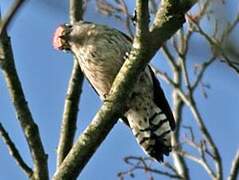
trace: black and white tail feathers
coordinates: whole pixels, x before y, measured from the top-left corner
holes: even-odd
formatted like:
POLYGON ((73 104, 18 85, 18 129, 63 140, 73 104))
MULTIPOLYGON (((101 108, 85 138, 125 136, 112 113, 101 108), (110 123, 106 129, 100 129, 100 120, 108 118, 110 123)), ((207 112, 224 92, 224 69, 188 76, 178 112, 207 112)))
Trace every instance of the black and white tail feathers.
POLYGON ((148 67, 148 71, 150 72, 151 80, 153 83, 153 96, 150 96, 148 92, 143 92, 149 89, 142 87, 137 91, 136 89, 136 96, 131 101, 135 104, 131 104, 131 108, 126 114, 128 121, 133 133, 136 137, 137 141, 141 146, 145 152, 158 161, 161 162, 164 160, 163 155, 167 155, 168 156, 172 148, 171 145, 171 133, 175 128, 175 121, 169 105, 157 79, 154 74, 150 67, 148 67))

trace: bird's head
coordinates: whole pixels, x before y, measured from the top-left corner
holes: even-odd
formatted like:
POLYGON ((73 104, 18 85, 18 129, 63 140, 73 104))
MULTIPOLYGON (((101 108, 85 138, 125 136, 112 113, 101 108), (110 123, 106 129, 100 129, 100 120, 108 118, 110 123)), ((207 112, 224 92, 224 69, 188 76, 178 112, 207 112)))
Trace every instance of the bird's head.
POLYGON ((69 36, 72 30, 72 25, 68 24, 63 24, 65 25, 60 25, 56 30, 53 37, 53 47, 58 50, 69 51, 70 51, 70 47, 69 40, 70 36, 69 36))

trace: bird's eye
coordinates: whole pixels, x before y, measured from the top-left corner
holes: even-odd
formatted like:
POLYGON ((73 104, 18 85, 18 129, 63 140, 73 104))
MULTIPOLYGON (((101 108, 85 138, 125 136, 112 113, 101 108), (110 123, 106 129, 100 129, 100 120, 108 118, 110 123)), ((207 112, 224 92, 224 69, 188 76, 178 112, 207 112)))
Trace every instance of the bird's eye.
POLYGON ((68 28, 72 28, 72 25, 70 24, 66 24, 64 25, 68 28))

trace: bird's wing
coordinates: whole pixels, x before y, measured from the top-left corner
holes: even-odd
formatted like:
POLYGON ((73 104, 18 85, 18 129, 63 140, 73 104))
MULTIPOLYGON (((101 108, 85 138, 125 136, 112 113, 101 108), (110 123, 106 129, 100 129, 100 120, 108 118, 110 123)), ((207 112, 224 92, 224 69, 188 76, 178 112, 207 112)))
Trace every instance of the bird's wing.
POLYGON ((167 117, 167 118, 169 121, 170 126, 172 130, 174 130, 176 125, 175 124, 175 120, 173 114, 169 105, 162 89, 160 85, 159 81, 156 77, 150 65, 148 65, 148 66, 150 70, 151 76, 153 81, 154 91, 154 101, 157 106, 164 112, 167 117))

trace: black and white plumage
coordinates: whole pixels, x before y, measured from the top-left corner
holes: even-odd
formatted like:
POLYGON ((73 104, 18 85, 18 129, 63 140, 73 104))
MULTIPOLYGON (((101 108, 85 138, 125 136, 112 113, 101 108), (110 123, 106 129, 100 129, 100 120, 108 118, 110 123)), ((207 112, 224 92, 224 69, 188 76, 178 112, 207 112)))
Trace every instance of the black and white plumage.
MULTIPOLYGON (((63 25, 58 27, 55 33, 53 43, 54 47, 59 50, 67 50, 72 52, 76 57, 83 72, 102 100, 104 100, 110 89, 114 79, 124 62, 126 53, 131 51, 132 42, 129 37, 118 30, 101 25, 81 21, 73 25, 63 25)), ((171 133, 175 127, 175 123, 173 115, 157 78, 149 65, 145 69, 139 76, 134 89, 130 97, 126 103, 127 110, 122 118, 131 129, 137 140, 146 153, 160 162, 163 161, 163 155, 168 155, 171 150, 171 133)))

